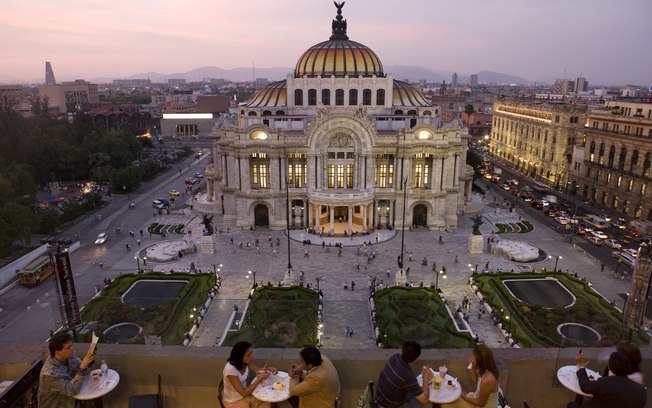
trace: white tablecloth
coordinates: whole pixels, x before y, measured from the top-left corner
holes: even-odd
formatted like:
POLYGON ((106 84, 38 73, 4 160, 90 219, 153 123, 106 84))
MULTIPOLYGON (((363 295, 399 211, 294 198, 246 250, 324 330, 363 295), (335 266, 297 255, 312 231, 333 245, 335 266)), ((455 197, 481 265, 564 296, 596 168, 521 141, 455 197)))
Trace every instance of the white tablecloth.
MULTIPOLYGON (((430 386, 429 397, 429 401, 435 403, 444 404, 453 402, 460 398, 461 394, 461 387, 458 381, 453 377, 447 374, 443 380, 439 390, 435 390, 434 385, 434 377, 430 386), (447 385, 450 380, 451 382, 451 386, 447 385)), ((420 374, 417 378, 419 385, 422 386, 422 375, 420 374)))
POLYGON ((271 402, 279 402, 287 400, 290 396, 290 378, 287 372, 279 371, 275 374, 271 374, 257 386, 253 392, 253 396, 262 401, 271 402), (275 389, 274 385, 277 381, 283 383, 284 387, 280 390, 275 389))
POLYGON ((93 382, 92 377, 92 373, 100 373, 100 369, 96 369, 86 376, 79 392, 74 398, 80 400, 92 400, 100 397, 106 394, 115 388, 118 384, 120 380, 120 375, 115 370, 109 369, 106 376, 102 376, 100 375, 97 382, 93 382))
MULTIPOLYGON (((581 390, 577 376, 578 366, 576 365, 570 365, 559 368, 557 376, 561 384, 568 389, 578 394, 585 396, 592 397, 592 394, 585 393, 581 390)), ((596 380, 601 377, 600 374, 594 371, 587 368, 586 371, 590 379, 591 375, 596 380)))

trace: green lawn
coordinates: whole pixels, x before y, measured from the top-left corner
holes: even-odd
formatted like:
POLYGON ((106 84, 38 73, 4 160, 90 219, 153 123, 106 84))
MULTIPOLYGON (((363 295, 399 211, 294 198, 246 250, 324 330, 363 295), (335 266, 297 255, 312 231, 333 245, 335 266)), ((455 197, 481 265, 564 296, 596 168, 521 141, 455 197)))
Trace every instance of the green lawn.
MULTIPOLYGON (((507 326, 506 316, 510 316, 512 333, 524 347, 558 347, 562 345, 561 337, 557 331, 558 324, 569 322, 573 322, 589 326, 601 334, 602 338, 596 346, 614 346, 619 340, 630 337, 629 330, 622 326, 622 314, 606 300, 589 288, 585 282, 564 273, 512 273, 490 274, 475 275, 475 280, 481 292, 491 307, 496 311, 502 310, 500 317, 507 326), (539 305, 527 304, 512 296, 503 283, 503 279, 540 279, 553 276, 570 291, 576 298, 575 304, 569 307, 544 308, 539 305)), ((647 344, 647 340, 642 333, 634 332, 631 340, 641 344, 647 344)), ((587 346, 573 340, 564 339, 563 346, 587 346)))
POLYGON ((391 287, 375 292, 374 299, 381 340, 386 348, 401 348, 403 343, 408 340, 413 340, 419 342, 423 348, 465 348, 472 347, 475 343, 469 334, 457 332, 454 325, 441 300, 433 288, 422 288, 391 287))
POLYGON ((280 348, 302 348, 316 345, 317 339, 318 311, 318 295, 314 290, 298 287, 282 287, 260 286, 254 292, 239 330, 235 331, 230 331, 223 343, 224 346, 231 346, 240 341, 250 341, 254 347, 280 348))
POLYGON ((94 331, 103 342, 102 332, 112 325, 125 322, 138 324, 144 329, 139 337, 129 342, 133 343, 144 343, 143 335, 160 336, 162 344, 181 344, 184 340, 187 329, 192 320, 189 315, 193 313, 193 308, 200 308, 206 300, 207 294, 215 283, 215 276, 211 274, 194 274, 176 273, 172 275, 160 273, 149 273, 145 274, 129 274, 119 276, 108 286, 103 289, 102 296, 93 298, 81 311, 82 319, 88 329, 94 331), (178 298, 161 305, 142 309, 133 305, 124 304, 121 300, 122 295, 134 282, 145 279, 166 280, 188 280, 189 284, 183 289, 178 298))

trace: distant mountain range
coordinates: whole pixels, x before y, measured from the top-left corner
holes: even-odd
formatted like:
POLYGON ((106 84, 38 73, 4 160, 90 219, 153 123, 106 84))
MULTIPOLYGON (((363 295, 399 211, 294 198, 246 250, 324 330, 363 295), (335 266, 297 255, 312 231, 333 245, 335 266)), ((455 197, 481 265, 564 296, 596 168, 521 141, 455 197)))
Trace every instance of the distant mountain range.
MULTIPOLYGON (((266 78, 271 81, 284 80, 288 74, 293 72, 293 68, 278 67, 268 68, 256 68, 254 72, 253 68, 242 68, 224 69, 217 67, 201 67, 190 71, 165 74, 154 72, 139 73, 131 76, 126 79, 144 79, 148 78, 153 82, 159 83, 164 82, 171 78, 182 79, 189 81, 199 81, 205 78, 225 79, 232 81, 251 81, 257 78, 266 78)), ((430 70, 424 67, 414 66, 394 65, 384 67, 384 72, 391 74, 396 79, 414 81, 425 80, 429 82, 441 82, 452 83, 452 72, 430 70)), ((532 81, 513 75, 489 71, 477 72, 479 83, 516 84, 521 85, 532 83, 532 81)), ((458 73, 458 83, 463 84, 469 83, 469 75, 458 73)), ((110 78, 96 78, 91 82, 111 82, 110 78)))

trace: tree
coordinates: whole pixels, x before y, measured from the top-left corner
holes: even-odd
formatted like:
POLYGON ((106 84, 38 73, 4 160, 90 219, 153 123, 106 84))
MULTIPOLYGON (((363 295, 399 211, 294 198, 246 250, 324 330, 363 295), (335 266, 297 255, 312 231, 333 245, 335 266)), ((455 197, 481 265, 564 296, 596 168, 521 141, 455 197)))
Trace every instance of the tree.
POLYGON ((466 105, 465 106, 464 111, 467 115, 468 116, 473 115, 471 114, 475 113, 475 109, 473 105, 472 104, 468 104, 466 105))

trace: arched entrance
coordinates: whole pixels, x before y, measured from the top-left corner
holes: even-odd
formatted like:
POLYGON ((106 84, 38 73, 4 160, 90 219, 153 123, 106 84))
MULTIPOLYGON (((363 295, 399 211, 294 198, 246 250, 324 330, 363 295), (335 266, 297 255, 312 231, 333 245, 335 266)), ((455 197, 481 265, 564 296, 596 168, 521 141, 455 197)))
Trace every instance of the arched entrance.
POLYGON ((419 226, 426 226, 427 224, 427 210, 426 206, 422 204, 419 204, 414 207, 413 212, 413 218, 412 225, 419 226))
POLYGON ((266 205, 262 204, 258 204, 254 209, 254 226, 269 226, 269 220, 268 209, 266 205))

